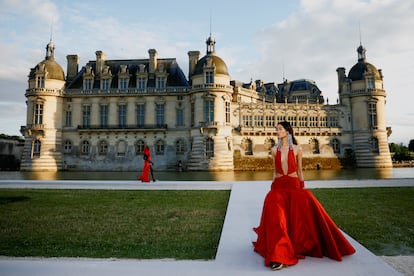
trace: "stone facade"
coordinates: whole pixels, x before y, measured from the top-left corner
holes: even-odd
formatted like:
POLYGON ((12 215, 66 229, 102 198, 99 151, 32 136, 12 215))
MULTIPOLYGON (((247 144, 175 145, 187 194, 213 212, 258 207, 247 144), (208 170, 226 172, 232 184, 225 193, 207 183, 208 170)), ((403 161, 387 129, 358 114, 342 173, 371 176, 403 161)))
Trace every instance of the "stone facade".
POLYGON ((281 84, 256 81, 248 83, 232 80, 225 63, 215 52, 215 40, 210 36, 206 42, 206 55, 200 58, 200 51, 189 51, 189 70, 187 78, 174 58, 159 58, 156 49, 149 49, 149 59, 108 60, 102 51, 96 51, 96 60, 90 61, 79 70, 79 56, 67 55, 67 75, 54 59, 54 46, 51 41, 46 48, 46 59, 30 70, 27 93, 27 124, 21 128, 25 143, 22 159, 21 170, 32 171, 82 170, 119 171, 141 170, 143 164, 142 155, 144 145, 148 145, 152 153, 155 169, 164 170, 186 169, 191 171, 243 169, 240 164, 252 164, 246 160, 269 160, 270 148, 277 143, 276 125, 278 121, 288 120, 292 125, 298 141, 304 151, 304 159, 327 160, 355 160, 358 167, 392 167, 388 143, 390 129, 385 126, 385 93, 382 82, 382 72, 365 61, 365 50, 361 45, 358 49, 358 62, 346 77, 345 68, 338 68, 339 103, 325 105, 322 93, 313 80, 285 81, 281 84))

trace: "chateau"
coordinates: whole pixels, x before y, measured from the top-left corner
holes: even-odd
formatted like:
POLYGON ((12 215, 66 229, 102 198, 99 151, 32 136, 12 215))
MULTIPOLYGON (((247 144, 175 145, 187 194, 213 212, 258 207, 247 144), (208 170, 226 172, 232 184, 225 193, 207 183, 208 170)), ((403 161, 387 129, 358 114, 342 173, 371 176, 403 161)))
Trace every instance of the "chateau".
POLYGON ((303 159, 350 160, 358 167, 392 167, 388 143, 388 136, 392 130, 385 125, 385 104, 386 92, 383 88, 383 74, 375 66, 367 62, 365 49, 361 44, 357 49, 358 59, 347 75, 345 68, 338 68, 338 102, 334 104, 325 103, 322 93, 314 81, 305 79, 275 83, 265 83, 259 80, 245 83, 231 79, 226 63, 215 53, 215 39, 210 35, 206 42, 206 53, 202 57, 199 51, 188 51, 189 71, 187 77, 174 58, 159 58, 156 49, 148 49, 148 59, 109 60, 103 51, 96 51, 96 60, 91 60, 79 69, 79 55, 68 55, 66 76, 62 67, 55 61, 53 41, 47 44, 45 59, 30 70, 27 89, 25 95, 27 99, 27 122, 21 129, 25 142, 22 155, 21 170, 34 171, 80 170, 87 171, 134 171, 142 169, 144 144, 150 147, 155 169, 164 170, 182 169, 191 171, 230 170, 240 169, 237 164, 254 160, 269 159, 271 147, 277 143, 276 125, 280 121, 289 121, 293 126, 297 140, 303 149, 303 159))

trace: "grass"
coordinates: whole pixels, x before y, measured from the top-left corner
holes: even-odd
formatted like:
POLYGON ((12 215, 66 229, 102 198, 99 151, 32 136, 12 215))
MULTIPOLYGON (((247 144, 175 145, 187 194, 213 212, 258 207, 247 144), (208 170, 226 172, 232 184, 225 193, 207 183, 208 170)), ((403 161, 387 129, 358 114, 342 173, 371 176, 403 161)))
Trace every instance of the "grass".
MULTIPOLYGON (((75 257, 79 256, 104 258, 108 257, 149 259, 154 258, 199 259, 211 259, 215 257, 229 197, 229 191, 111 191, 89 190, 42 190, 0 189, 0 255, 17 256, 75 257)), ((405 188, 358 188, 336 189, 312 189, 314 193, 340 228, 377 255, 414 255, 414 186, 405 188)))
POLYGON ((230 191, 110 191, 88 190, 6 190, 0 189, 0 255, 15 256, 45 256, 49 257, 70 256, 94 257, 141 258, 211 259, 215 256, 220 236, 230 191))
POLYGON ((328 212, 338 226, 349 235, 377 255, 414 255, 414 187, 399 187, 397 188, 358 188, 336 189, 313 189, 312 191, 328 212))

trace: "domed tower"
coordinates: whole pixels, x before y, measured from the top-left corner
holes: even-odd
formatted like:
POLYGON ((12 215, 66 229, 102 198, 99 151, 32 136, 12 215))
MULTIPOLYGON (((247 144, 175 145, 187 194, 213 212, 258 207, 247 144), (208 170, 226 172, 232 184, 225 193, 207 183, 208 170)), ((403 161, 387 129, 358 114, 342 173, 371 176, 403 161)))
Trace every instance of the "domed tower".
POLYGON ((233 163, 233 156, 231 136, 230 111, 233 88, 230 84, 230 76, 228 72, 227 66, 223 60, 215 54, 215 41, 211 34, 206 41, 207 50, 205 56, 198 60, 198 52, 192 51, 188 53, 190 61, 189 76, 192 85, 190 93, 191 115, 191 131, 192 147, 187 166, 189 170, 231 170, 234 168, 233 163))
POLYGON ((29 71, 28 88, 25 95, 27 99, 27 107, 26 126, 21 126, 21 131, 25 138, 21 167, 22 171, 56 171, 61 169, 61 151, 58 149, 61 147, 62 111, 63 92, 65 84, 64 72, 61 66, 55 61, 54 54, 55 47, 51 40, 46 47, 46 58, 29 71))
POLYGON ((352 121, 353 144, 357 165, 359 167, 392 167, 392 163, 388 143, 388 138, 385 115, 385 106, 386 92, 383 87, 383 77, 382 72, 373 65, 366 61, 366 49, 361 45, 357 48, 358 58, 358 62, 351 68, 346 81, 348 85, 341 86, 343 90, 347 87, 349 91, 339 91, 348 97, 350 106, 352 121))

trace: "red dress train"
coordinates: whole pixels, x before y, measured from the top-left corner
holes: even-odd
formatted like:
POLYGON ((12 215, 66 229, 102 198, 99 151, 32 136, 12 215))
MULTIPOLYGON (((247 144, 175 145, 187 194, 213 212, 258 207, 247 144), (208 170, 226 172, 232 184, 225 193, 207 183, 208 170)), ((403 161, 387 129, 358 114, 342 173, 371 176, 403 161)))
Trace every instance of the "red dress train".
POLYGON ((271 262, 281 263, 287 265, 295 265, 298 261, 306 256, 319 257, 326 256, 338 261, 342 261, 342 256, 352 254, 356 251, 347 240, 319 202, 311 192, 300 186, 299 178, 287 176, 291 173, 296 171, 296 162, 293 150, 289 150, 288 157, 288 172, 284 175, 282 170, 280 161, 281 155, 278 150, 275 157, 276 171, 284 176, 282 176, 274 179, 271 189, 265 197, 262 214, 259 227, 253 229, 258 235, 257 241, 253 243, 255 251, 264 257, 265 266, 269 266, 271 262))

